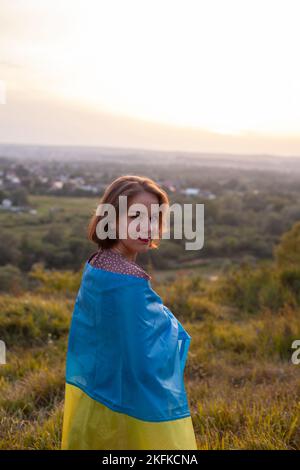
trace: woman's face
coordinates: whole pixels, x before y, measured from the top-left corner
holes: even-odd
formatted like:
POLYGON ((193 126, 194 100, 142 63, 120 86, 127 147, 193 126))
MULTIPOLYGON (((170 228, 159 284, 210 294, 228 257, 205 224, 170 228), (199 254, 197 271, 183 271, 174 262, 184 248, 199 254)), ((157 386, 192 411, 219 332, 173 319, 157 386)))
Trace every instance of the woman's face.
MULTIPOLYGON (((134 255, 148 251, 150 246, 151 238, 151 222, 154 224, 154 219, 151 221, 151 204, 159 204, 159 200, 157 196, 148 192, 143 192, 133 196, 127 200, 127 238, 120 239, 115 246, 125 253, 134 255), (131 234, 133 229, 138 233, 138 239, 134 239, 131 234), (138 207, 133 207, 134 204, 143 204, 142 211, 140 211, 138 207), (142 216, 143 223, 141 223, 139 216, 142 216)), ((156 221, 158 219, 154 217, 156 221)))

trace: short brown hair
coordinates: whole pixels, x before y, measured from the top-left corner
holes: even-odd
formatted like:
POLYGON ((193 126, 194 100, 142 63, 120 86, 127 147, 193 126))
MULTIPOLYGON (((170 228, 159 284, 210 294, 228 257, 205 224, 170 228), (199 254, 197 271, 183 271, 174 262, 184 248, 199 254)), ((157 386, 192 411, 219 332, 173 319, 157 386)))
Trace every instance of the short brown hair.
MULTIPOLYGON (((132 197, 141 192, 148 192, 157 196, 159 201, 159 205, 164 204, 169 205, 169 199, 167 193, 156 183, 151 179, 145 176, 129 175, 124 175, 114 180, 106 189, 100 201, 100 204, 108 203, 113 205, 115 207, 117 216, 119 215, 119 195, 132 197)), ((94 242, 98 245, 98 248, 110 248, 117 243, 117 239, 111 239, 107 237, 106 239, 99 239, 96 232, 97 225, 103 216, 97 215, 94 213, 88 225, 88 239, 94 242)), ((163 221, 161 212, 159 212, 159 236, 161 239, 162 233, 163 221)), ((150 248, 158 248, 160 242, 150 241, 150 248)))

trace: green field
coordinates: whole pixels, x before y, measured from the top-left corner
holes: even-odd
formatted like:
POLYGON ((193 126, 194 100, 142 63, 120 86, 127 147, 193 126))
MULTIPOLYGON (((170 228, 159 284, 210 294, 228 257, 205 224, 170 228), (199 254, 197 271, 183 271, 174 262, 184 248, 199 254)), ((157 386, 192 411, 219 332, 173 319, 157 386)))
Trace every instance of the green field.
POLYGON ((0 211, 0 217, 1 231, 8 231, 10 234, 12 229, 17 236, 23 234, 30 234, 30 236, 39 236, 44 233, 53 226, 53 223, 57 224, 63 231, 70 229, 74 221, 79 221, 87 219, 93 212, 97 205, 97 200, 90 198, 78 198, 51 196, 39 196, 29 195, 28 199, 31 208, 36 210, 38 214, 32 214, 25 212, 17 213, 5 211, 0 211))
MULTIPOLYGON (((292 363, 292 342, 300 338, 300 223, 296 223, 281 239, 272 259, 254 263, 252 259, 239 265, 238 259, 212 258, 184 261, 179 268, 156 269, 150 265, 153 287, 192 337, 185 373, 185 382, 199 449, 300 449, 300 366, 292 363)), ((7 363, 0 366, 0 449, 60 449, 64 392, 65 359, 71 315, 80 280, 84 251, 74 251, 82 242, 75 237, 76 229, 81 230, 96 201, 90 199, 49 197, 39 196, 30 198, 38 212, 36 216, 0 213, 3 230, 10 237, 12 226, 14 236, 24 242, 24 234, 28 233, 27 246, 37 246, 44 257, 65 256, 65 249, 72 249, 78 259, 78 270, 48 269, 37 262, 28 272, 19 271, 12 265, 3 265, 0 270, 0 281, 3 288, 0 297, 0 339, 5 341, 7 349, 7 363), (52 232, 54 222, 63 234, 59 250, 56 243, 59 232, 52 232)), ((165 244, 168 255, 172 260, 172 250, 165 244)), ((4 257, 8 248, 4 246, 1 251, 4 257)))

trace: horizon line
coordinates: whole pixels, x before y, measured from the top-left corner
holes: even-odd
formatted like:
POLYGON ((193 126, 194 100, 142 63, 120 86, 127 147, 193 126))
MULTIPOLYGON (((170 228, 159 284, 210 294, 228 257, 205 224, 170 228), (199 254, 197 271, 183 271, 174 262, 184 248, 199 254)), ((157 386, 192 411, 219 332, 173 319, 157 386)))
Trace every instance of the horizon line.
POLYGON ((140 147, 136 147, 116 146, 108 145, 70 144, 58 144, 33 143, 35 142, 27 143, 21 143, 0 141, 0 146, 4 145, 30 147, 30 146, 43 147, 61 147, 78 148, 99 149, 131 151, 136 151, 152 153, 185 154, 195 155, 202 156, 226 156, 255 157, 290 158, 300 158, 300 155, 288 154, 259 153, 231 152, 226 151, 224 152, 215 152, 202 150, 200 151, 192 150, 170 149, 171 150, 163 149, 152 149, 140 147))

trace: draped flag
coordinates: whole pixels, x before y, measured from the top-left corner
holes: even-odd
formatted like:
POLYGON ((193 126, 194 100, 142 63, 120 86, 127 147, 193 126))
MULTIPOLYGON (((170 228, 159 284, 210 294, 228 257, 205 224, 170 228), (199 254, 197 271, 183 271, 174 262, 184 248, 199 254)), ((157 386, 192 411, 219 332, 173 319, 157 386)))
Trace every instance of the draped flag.
POLYGON ((80 287, 75 303, 69 335, 66 365, 65 399, 61 449, 103 449, 108 450, 141 449, 197 449, 194 431, 184 384, 184 370, 191 338, 181 324, 163 303, 160 297, 151 287, 150 280, 131 275, 107 271, 93 267, 87 262, 84 268, 80 287))

